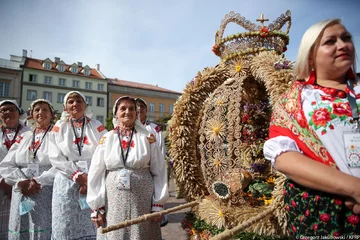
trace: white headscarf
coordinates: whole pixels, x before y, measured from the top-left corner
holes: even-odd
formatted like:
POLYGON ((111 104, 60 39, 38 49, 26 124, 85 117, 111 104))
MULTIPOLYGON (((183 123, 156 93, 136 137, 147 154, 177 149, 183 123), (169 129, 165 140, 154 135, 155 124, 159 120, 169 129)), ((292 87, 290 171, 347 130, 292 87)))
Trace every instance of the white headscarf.
MULTIPOLYGON (((131 97, 127 96, 121 96, 123 97, 119 97, 115 102, 113 108, 113 118, 112 122, 114 126, 115 127, 119 125, 119 121, 117 120, 116 116, 118 105, 120 101, 121 100, 126 99, 124 98, 131 100, 129 101, 134 101, 136 111, 137 111, 137 107, 135 99, 131 97)), ((144 133, 147 137, 150 133, 142 123, 137 119, 136 119, 134 123, 135 130, 140 133, 144 133)))
POLYGON ((87 104, 86 99, 84 95, 78 91, 70 91, 65 95, 63 104, 64 108, 63 112, 62 112, 60 120, 67 120, 69 118, 70 114, 67 112, 66 107, 66 103, 69 96, 74 93, 77 94, 82 97, 82 98, 86 104, 85 116, 89 118, 91 118, 93 114, 92 110, 88 107, 88 102, 87 104))
POLYGON ((11 104, 15 105, 19 112, 20 116, 19 120, 20 124, 24 125, 26 120, 27 115, 25 111, 20 107, 19 106, 16 100, 4 100, 0 102, 0 107, 5 104, 11 104))
POLYGON ((27 120, 27 124, 26 125, 32 128, 34 128, 36 123, 34 119, 33 118, 33 114, 34 106, 38 103, 43 102, 41 103, 46 103, 50 106, 49 107, 52 114, 51 123, 53 123, 56 118, 55 117, 55 111, 50 101, 49 101, 45 99, 38 99, 34 101, 33 101, 30 106, 30 110, 29 114, 30 114, 27 120))

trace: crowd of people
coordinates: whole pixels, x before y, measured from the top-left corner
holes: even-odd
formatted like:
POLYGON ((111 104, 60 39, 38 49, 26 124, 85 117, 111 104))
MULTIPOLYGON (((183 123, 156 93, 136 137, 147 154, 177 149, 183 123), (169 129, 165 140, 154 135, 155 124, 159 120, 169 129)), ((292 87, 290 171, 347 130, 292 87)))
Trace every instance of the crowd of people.
POLYGON ((70 91, 64 98, 64 109, 59 120, 55 122, 55 111, 50 101, 43 99, 32 101, 27 118, 25 113, 13 99, 0 102, 0 119, 2 123, 2 143, 0 147, 0 196, 2 203, 0 209, 0 239, 62 240, 89 239, 161 239, 160 218, 120 230, 102 234, 95 229, 114 224, 152 212, 161 211, 168 197, 167 172, 163 154, 158 145, 164 140, 154 134, 159 133, 158 128, 148 128, 145 123, 138 120, 139 110, 134 99, 130 97, 121 97, 114 103, 114 130, 108 132, 100 122, 91 118, 93 113, 87 106, 85 96, 77 91, 70 91))
MULTIPOLYGON (((92 119, 84 97, 80 92, 72 91, 64 97, 64 110, 60 119, 55 124, 55 113, 51 103, 43 99, 36 100, 31 104, 30 113, 25 124, 24 112, 13 99, 0 102, 1 135, 0 156, 0 201, 0 239, 52 239, 56 240, 75 239, 161 239, 160 218, 108 233, 104 235, 95 229, 108 226, 152 212, 161 211, 168 197, 167 173, 164 158, 164 141, 157 126, 146 121, 146 102, 142 99, 136 99, 126 96, 118 98, 113 107, 114 129, 108 132, 100 122, 92 119)), ((360 122, 359 118, 360 88, 356 74, 354 42, 351 35, 338 19, 321 21, 308 29, 302 38, 294 71, 298 79, 274 105, 268 140, 264 143, 264 154, 277 170, 287 176, 284 188, 284 206, 286 210, 290 236, 298 239, 307 236, 348 236, 360 233, 360 122)))

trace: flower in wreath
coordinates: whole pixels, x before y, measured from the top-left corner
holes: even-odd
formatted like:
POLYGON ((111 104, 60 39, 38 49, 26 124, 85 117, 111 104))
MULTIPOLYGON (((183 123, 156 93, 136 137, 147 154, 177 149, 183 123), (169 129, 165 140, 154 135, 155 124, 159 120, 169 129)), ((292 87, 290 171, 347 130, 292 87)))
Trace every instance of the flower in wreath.
POLYGON ((227 170, 228 166, 228 161, 226 157, 225 158, 225 154, 220 151, 215 151, 212 155, 209 160, 209 165, 214 172, 215 170, 215 175, 218 175, 225 172, 227 170))
POLYGON ((215 118, 208 121, 207 126, 206 134, 209 138, 210 141, 215 141, 219 139, 222 139, 225 135, 225 122, 223 121, 219 118, 215 118))
POLYGON ((350 106, 348 102, 347 103, 339 102, 334 102, 332 105, 333 109, 333 113, 339 116, 346 116, 351 117, 352 115, 351 107, 350 106))
POLYGON ((311 117, 310 124, 315 126, 315 129, 317 129, 322 126, 324 128, 331 119, 331 114, 327 108, 320 108, 315 110, 311 113, 310 112, 311 117))
POLYGON ((230 186, 224 182, 220 181, 214 181, 212 185, 212 190, 215 195, 219 198, 222 199, 226 199, 230 198, 231 195, 230 186))
POLYGON ((207 204, 206 205, 206 216, 203 216, 206 218, 206 222, 207 222, 213 226, 214 226, 220 229, 224 228, 226 225, 226 215, 224 211, 219 204, 215 201, 206 200, 207 204))
POLYGON ((264 27, 263 26, 260 30, 260 36, 261 36, 265 38, 268 36, 269 32, 268 28, 264 27))
POLYGON ((232 60, 229 65, 229 72, 232 77, 242 77, 247 75, 249 68, 249 61, 245 59, 241 58, 237 58, 239 59, 232 60))

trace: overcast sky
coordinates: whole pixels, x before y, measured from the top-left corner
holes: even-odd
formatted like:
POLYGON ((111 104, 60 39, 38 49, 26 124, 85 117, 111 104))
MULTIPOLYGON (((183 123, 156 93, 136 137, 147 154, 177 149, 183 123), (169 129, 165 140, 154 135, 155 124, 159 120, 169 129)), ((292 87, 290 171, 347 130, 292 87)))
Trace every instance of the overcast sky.
MULTIPOLYGON (((21 55, 23 49, 28 50, 28 55, 40 59, 59 57, 68 65, 78 61, 93 68, 98 63, 106 77, 151 84, 172 90, 182 92, 185 86, 198 72, 209 66, 214 66, 221 60, 210 51, 215 42, 215 33, 225 15, 231 11, 238 13, 254 23, 262 12, 271 22, 288 9, 292 12, 292 25, 290 31, 290 42, 286 56, 289 60, 295 60, 300 40, 306 29, 316 22, 330 18, 340 18, 353 36, 358 50, 360 52, 360 0, 354 0, 236 0, 183 0, 177 1, 163 0, 11 0, 0 0, 0 58, 9 59, 10 54, 21 55)), ((233 24, 226 33, 244 32, 244 29, 233 24)))

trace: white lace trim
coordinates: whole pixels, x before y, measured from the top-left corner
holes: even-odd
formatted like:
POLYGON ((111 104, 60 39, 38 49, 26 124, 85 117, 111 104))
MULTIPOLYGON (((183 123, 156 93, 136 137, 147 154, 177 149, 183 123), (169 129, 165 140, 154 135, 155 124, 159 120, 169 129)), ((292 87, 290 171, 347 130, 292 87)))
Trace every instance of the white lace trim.
POLYGON ((277 136, 279 137, 272 138, 266 141, 264 145, 264 155, 266 159, 271 161, 273 166, 275 166, 275 164, 276 158, 284 152, 293 151, 301 153, 301 152, 296 143, 294 140, 288 137, 284 136, 277 136))

